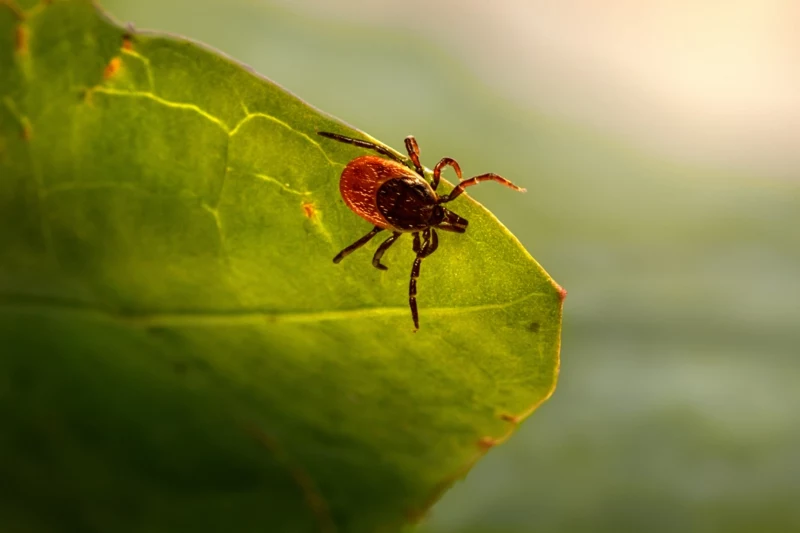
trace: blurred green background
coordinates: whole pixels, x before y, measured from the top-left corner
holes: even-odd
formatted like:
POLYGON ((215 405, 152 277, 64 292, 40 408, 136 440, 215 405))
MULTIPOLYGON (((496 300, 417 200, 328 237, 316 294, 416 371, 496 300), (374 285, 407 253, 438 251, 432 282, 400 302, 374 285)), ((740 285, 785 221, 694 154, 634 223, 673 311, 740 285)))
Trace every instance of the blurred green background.
POLYGON ((427 167, 445 155, 458 159, 467 175, 495 171, 529 188, 525 196, 486 184, 469 193, 490 207, 567 291, 561 377, 556 394, 505 444, 492 452, 434 508, 423 529, 436 533, 487 533, 609 531, 800 532, 800 275, 800 35, 791 26, 800 16, 800 6, 791 0, 717 2, 701 1, 450 2, 345 0, 340 2, 241 0, 103 0, 102 5, 118 19, 148 29, 178 33, 219 48, 323 110, 400 149, 405 135, 416 134, 427 167))

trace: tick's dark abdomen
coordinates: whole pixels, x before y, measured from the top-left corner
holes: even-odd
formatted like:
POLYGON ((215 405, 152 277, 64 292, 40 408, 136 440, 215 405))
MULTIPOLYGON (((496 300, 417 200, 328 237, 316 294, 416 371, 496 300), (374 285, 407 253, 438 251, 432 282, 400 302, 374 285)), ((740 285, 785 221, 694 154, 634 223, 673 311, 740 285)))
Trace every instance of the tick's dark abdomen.
POLYGON ((428 184, 418 178, 410 177, 403 177, 389 180, 378 189, 376 200, 379 211, 394 228, 403 231, 417 231, 427 229, 431 224, 431 220, 436 204, 435 194, 428 184))

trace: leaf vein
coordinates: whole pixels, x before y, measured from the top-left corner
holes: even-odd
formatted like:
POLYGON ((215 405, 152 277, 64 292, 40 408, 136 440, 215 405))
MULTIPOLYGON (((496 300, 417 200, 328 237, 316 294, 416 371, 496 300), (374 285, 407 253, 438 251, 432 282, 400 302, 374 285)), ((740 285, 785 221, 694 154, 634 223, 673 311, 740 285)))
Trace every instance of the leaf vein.
POLYGON ((251 113, 244 117, 228 134, 232 137, 237 134, 240 128, 249 121, 255 118, 262 118, 271 121, 284 127, 302 137, 319 150, 323 156, 331 166, 343 166, 343 165, 332 160, 331 160, 326 151, 322 148, 321 144, 307 134, 294 128, 289 124, 275 117, 265 113, 255 112, 256 113, 251 113))
MULTIPOLYGON (((222 311, 212 310, 190 310, 146 312, 127 312, 89 303, 52 298, 32 297, 26 294, 0 294, 0 309, 11 310, 22 310, 27 309, 58 313, 70 313, 100 316, 121 322, 134 327, 221 327, 289 323, 311 323, 381 317, 405 316, 408 312, 408 307, 373 307, 342 310, 285 312, 277 310, 250 309, 222 311)), ((546 297, 546 293, 533 292, 508 302, 457 307, 432 307, 423 309, 427 315, 454 315, 493 310, 501 310, 515 306, 535 297, 546 297)))
MULTIPOLYGON (((229 171, 228 165, 230 149, 230 141, 244 124, 255 118, 262 118, 271 121, 284 127, 302 137, 319 151, 331 166, 344 166, 332 160, 319 143, 306 134, 294 128, 289 124, 265 113, 250 113, 237 123, 231 130, 225 122, 194 104, 169 101, 149 91, 127 91, 99 86, 90 91, 115 96, 148 99, 168 107, 194 111, 215 124, 228 134, 228 145, 226 149, 225 164, 225 169, 222 178, 217 206, 221 199, 227 175, 229 171)), ((147 59, 134 52, 129 52, 145 59, 147 59)))
POLYGON ((148 80, 149 92, 155 94, 155 86, 154 79, 149 58, 133 50, 125 48, 122 48, 122 53, 129 56, 139 59, 144 65, 148 80))
POLYGON ((225 122, 194 104, 179 102, 174 102, 163 98, 151 92, 145 91, 126 91, 97 86, 90 91, 104 94, 123 97, 140 98, 149 99, 167 107, 194 111, 215 124, 229 134, 230 130, 225 122))
POLYGON ((229 272, 231 269, 231 263, 227 252, 222 224, 219 211, 205 203, 201 204, 202 209, 208 213, 212 218, 214 222, 219 242, 220 250, 220 254, 225 265, 229 272))
POLYGON ((285 184, 274 178, 264 174, 254 173, 253 176, 265 181, 272 183, 289 193, 300 196, 307 196, 312 194, 311 192, 298 190, 291 187, 287 184, 285 184))

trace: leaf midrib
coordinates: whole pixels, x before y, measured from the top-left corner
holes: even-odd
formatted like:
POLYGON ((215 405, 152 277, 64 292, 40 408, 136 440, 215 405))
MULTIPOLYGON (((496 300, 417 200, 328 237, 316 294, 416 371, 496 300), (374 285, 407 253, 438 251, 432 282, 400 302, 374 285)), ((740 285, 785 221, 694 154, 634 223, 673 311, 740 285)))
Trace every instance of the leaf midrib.
MULTIPOLYGON (((327 321, 338 321, 385 316, 399 316, 409 314, 407 306, 390 307, 384 306, 343 310, 287 312, 283 311, 256 309, 242 309, 226 311, 210 310, 187 310, 171 311, 127 312, 81 302, 54 298, 40 297, 24 294, 0 293, 0 311, 21 311, 25 310, 56 314, 68 313, 89 316, 94 315, 135 327, 200 326, 223 326, 274 323, 313 323, 327 321)), ((425 308, 424 313, 432 315, 452 315, 491 310, 500 310, 515 306, 535 297, 545 297, 550 295, 544 293, 532 292, 513 300, 501 303, 454 307, 435 307, 425 308)))

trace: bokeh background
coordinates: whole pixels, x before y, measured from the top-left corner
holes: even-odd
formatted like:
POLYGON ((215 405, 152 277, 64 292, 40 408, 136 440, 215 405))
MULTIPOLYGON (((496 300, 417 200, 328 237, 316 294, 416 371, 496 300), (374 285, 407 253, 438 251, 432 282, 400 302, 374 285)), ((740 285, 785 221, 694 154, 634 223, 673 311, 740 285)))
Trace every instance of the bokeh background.
POLYGON ((416 134, 427 167, 445 155, 457 158, 468 175, 495 171, 530 189, 524 196, 488 184, 469 192, 490 207, 569 294, 565 311, 561 380, 555 395, 506 444, 495 449, 434 508, 423 530, 435 533, 611 532, 800 532, 800 3, 796 0, 430 0, 170 0, 102 0, 102 4, 117 18, 141 28, 169 31, 203 41, 248 64, 311 103, 399 149, 406 134, 416 134))

